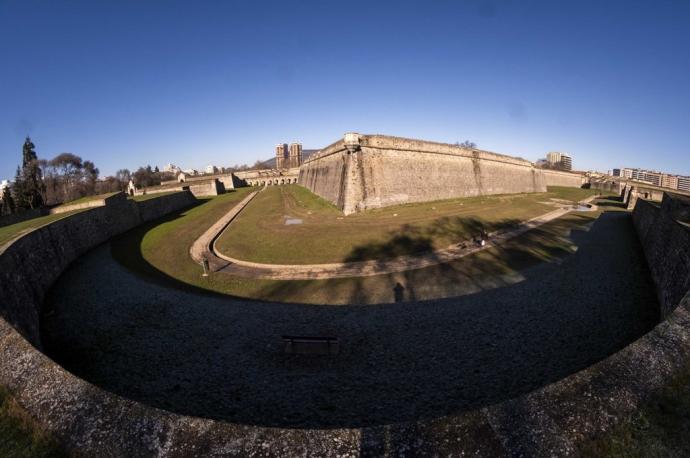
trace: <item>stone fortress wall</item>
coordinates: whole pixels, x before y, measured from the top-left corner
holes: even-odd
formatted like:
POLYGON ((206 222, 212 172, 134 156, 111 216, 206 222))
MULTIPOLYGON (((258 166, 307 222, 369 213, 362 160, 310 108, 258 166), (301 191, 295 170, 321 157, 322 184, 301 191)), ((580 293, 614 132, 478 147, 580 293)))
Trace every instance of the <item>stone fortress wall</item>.
POLYGON ((142 223, 154 220, 173 211, 190 206, 196 201, 190 192, 179 192, 140 202, 128 200, 123 192, 106 198, 101 206, 88 209, 38 228, 0 249, 0 283, 4 286, 0 290, 0 315, 17 329, 36 347, 41 348, 38 324, 40 306, 45 291, 74 259, 95 246, 142 223))
POLYGON ((447 144, 378 135, 362 135, 348 132, 343 139, 325 148, 304 162, 300 170, 299 183, 334 204, 346 214, 368 209, 413 202, 420 202, 459 197, 530 192, 544 192, 549 185, 580 187, 586 182, 582 174, 538 169, 529 161, 499 154, 447 144))
POLYGON ((299 167, 283 169, 252 170, 235 172, 234 175, 238 182, 237 186, 269 186, 287 184, 293 184, 298 182, 299 174, 299 167))
POLYGON ((588 180, 585 175, 578 173, 564 171, 545 169, 540 169, 540 171, 544 176, 546 186, 581 187, 586 184, 588 180))
POLYGON ((683 298, 690 292, 690 197, 676 194, 665 193, 660 205, 646 200, 638 199, 633 210, 633 220, 640 240, 643 247, 658 294, 662 318, 670 315, 683 298))
POLYGON ((639 200, 634 219, 651 265, 670 257, 664 254, 680 249, 683 254, 674 262, 660 262, 655 277, 658 287, 675 291, 667 297, 659 295, 666 307, 665 320, 639 340, 589 368, 517 398, 460 414, 414 422, 352 429, 283 429, 234 424, 174 414, 119 397, 72 375, 42 353, 39 331, 41 309, 44 295, 66 267, 86 251, 131 228, 193 203, 191 193, 179 193, 137 203, 121 199, 62 219, 30 232, 0 249, 0 385, 8 388, 30 416, 71 450, 85 456, 328 456, 402 454, 470 455, 479 453, 495 456, 564 456, 577 454, 577 443, 602 434, 634 413, 640 404, 687 366, 690 356, 686 348, 690 339, 690 298, 686 295, 676 308, 673 301, 687 286, 689 240, 686 232, 678 232, 677 225, 687 217, 687 201, 668 201, 658 209, 671 217, 662 217, 662 225, 672 229, 654 227, 657 215, 654 205, 639 200), (676 241, 657 240, 657 237, 674 237, 676 241))

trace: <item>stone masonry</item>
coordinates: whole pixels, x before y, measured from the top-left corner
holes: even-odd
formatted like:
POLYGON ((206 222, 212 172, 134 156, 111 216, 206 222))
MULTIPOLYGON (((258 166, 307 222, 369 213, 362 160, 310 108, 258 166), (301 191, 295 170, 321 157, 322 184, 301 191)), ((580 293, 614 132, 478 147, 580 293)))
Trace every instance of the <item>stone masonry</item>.
POLYGON ((300 169, 299 183, 318 195, 333 203, 347 215, 362 210, 412 202, 420 202, 459 197, 530 192, 545 192, 548 185, 556 185, 580 187, 585 181, 581 174, 564 172, 546 173, 526 160, 480 150, 433 142, 378 135, 362 135, 355 133, 346 133, 343 139, 325 148, 307 160, 300 169))

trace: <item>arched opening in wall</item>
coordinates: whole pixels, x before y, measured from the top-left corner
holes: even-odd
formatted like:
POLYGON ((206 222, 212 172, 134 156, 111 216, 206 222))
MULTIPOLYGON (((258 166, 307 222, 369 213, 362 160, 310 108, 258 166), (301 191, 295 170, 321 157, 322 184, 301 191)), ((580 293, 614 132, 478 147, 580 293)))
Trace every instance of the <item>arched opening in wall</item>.
POLYGON ((132 196, 134 196, 134 190, 132 189, 129 190, 129 195, 132 196))
POLYGON ((281 179, 281 184, 285 184, 285 180, 283 179, 281 179))

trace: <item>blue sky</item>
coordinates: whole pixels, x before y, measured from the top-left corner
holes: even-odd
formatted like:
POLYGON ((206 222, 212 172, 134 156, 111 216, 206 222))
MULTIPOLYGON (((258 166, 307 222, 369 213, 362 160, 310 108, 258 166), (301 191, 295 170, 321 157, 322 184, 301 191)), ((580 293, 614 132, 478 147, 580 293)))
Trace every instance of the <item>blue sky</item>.
POLYGON ((94 161, 104 174, 149 163, 162 166, 170 161, 184 167, 249 163, 272 156, 275 143, 301 141, 305 148, 320 148, 340 138, 344 132, 378 133, 447 142, 470 139, 484 149, 536 160, 552 150, 570 152, 577 168, 606 170, 618 166, 636 166, 690 174, 690 2, 683 0, 653 1, 423 1, 369 2, 155 1, 66 1, 0 0, 0 178, 11 177, 20 158, 24 135, 31 134, 40 157, 49 158, 68 151, 94 161))

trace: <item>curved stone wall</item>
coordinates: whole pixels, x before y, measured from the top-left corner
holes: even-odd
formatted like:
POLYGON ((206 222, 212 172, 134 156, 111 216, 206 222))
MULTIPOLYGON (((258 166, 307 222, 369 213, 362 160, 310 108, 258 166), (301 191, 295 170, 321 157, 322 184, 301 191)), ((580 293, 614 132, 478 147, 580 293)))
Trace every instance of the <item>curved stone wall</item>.
POLYGON ((140 223, 191 203, 191 195, 162 196, 161 205, 149 204, 141 207, 125 200, 119 207, 105 206, 71 216, 29 233, 5 248, 0 255, 0 275, 3 287, 0 295, 0 384, 7 387, 34 418, 70 449, 86 456, 336 456, 418 454, 481 454, 495 456, 547 456, 576 454, 578 443, 600 434, 635 411, 651 392, 665 385, 678 369, 687 365, 690 340, 690 304, 687 297, 659 326, 639 340, 603 361, 560 381, 515 399, 481 409, 428 420, 358 429, 319 430, 266 428, 240 425, 178 415, 150 407, 113 395, 70 374, 40 352, 39 313, 44 295, 66 266, 87 250, 140 223))
POLYGON ((687 216, 690 209, 690 197, 665 193, 660 204, 641 199, 637 200, 633 213, 633 220, 645 253, 656 288, 663 317, 671 313, 690 289, 690 225, 687 216))

